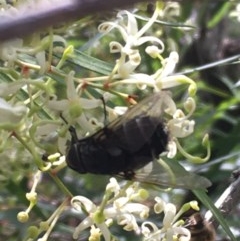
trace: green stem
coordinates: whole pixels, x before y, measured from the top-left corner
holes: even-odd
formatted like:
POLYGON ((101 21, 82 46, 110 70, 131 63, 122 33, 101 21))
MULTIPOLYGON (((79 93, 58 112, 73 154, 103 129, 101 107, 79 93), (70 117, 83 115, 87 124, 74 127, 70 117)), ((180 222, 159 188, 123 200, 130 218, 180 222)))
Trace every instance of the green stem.
POLYGON ((58 177, 59 176, 57 176, 51 172, 49 172, 49 174, 53 179, 55 182, 59 187, 67 196, 72 198, 73 196, 73 195, 67 188, 63 183, 58 177))

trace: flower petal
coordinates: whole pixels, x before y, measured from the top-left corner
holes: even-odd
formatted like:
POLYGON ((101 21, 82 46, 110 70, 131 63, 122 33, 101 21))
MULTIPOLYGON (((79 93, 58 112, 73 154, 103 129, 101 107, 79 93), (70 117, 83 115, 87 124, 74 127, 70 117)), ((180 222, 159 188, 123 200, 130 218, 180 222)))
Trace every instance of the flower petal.
POLYGON ((4 99, 0 98, 0 125, 4 128, 11 128, 9 129, 16 127, 22 119, 27 113, 27 107, 23 105, 19 105, 13 106, 11 105, 7 102, 4 99))

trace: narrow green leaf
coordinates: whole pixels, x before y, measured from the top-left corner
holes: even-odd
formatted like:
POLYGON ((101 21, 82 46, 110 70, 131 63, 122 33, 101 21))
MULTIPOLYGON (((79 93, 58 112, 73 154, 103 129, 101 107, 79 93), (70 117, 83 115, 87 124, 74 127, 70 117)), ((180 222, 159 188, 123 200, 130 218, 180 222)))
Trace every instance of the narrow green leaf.
MULTIPOLYGON (((75 50, 74 53, 75 54, 70 55, 71 61, 74 64, 98 73, 105 75, 109 75, 111 72, 114 66, 106 62, 93 57, 86 54, 80 51, 75 50)), ((70 61, 69 59, 68 61, 70 61)))
POLYGON ((237 241, 230 229, 226 221, 221 213, 216 207, 205 191, 198 189, 200 190, 194 189, 196 190, 192 190, 195 195, 205 206, 207 208, 211 211, 216 219, 222 227, 226 233, 231 239, 231 241, 237 241))
POLYGON ((216 26, 227 14, 229 12, 230 8, 232 5, 232 3, 228 1, 226 1, 223 5, 212 18, 208 23, 207 26, 208 28, 212 28, 216 26))

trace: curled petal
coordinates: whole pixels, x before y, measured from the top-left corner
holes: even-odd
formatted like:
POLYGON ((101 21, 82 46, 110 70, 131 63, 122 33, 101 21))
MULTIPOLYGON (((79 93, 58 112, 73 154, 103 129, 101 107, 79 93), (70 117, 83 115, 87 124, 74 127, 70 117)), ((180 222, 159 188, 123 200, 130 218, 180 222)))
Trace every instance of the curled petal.
POLYGON ((145 226, 142 225, 141 228, 141 233, 146 237, 148 237, 151 232, 149 228, 145 226))
POLYGON ((173 232, 176 233, 174 234, 179 236, 179 241, 190 241, 191 237, 191 234, 189 230, 183 227, 173 227, 173 232))
POLYGON ((172 135, 177 138, 183 138, 187 136, 188 136, 193 133, 194 129, 195 123, 193 120, 189 121, 190 120, 184 120, 180 122, 173 119, 168 122, 168 126, 170 130, 172 135))
POLYGON ((184 122, 182 126, 183 130, 182 135, 181 137, 185 137, 193 133, 194 131, 195 121, 193 120, 189 121, 191 120, 188 120, 184 121, 184 122))
POLYGON ((134 230, 136 231, 138 230, 138 226, 136 220, 134 216, 130 214, 125 214, 118 216, 117 219, 118 224, 124 226, 124 230, 130 231, 134 230))
MULTIPOLYGON (((53 40, 51 41, 56 42, 61 42, 61 46, 62 44, 65 48, 68 44, 66 40, 63 36, 57 35, 53 35, 53 40)), ((41 40, 44 41, 44 40, 45 39, 41 40)), ((47 41, 49 41, 48 39, 47 41)))
POLYGON ((137 66, 139 65, 141 61, 141 57, 138 51, 133 51, 129 56, 129 62, 132 64, 130 65, 137 66))
POLYGON ((178 122, 183 121, 181 120, 186 119, 185 115, 181 109, 177 109, 173 116, 174 119, 176 119, 176 123, 178 119, 179 121, 178 122))
POLYGON ((164 45, 162 41, 156 37, 150 36, 145 36, 140 38, 136 41, 138 42, 135 42, 135 46, 139 46, 147 42, 151 42, 159 44, 161 48, 158 48, 158 49, 160 52, 161 54, 164 50, 164 45))
POLYGON ((132 185, 129 186, 126 191, 126 196, 130 199, 132 200, 133 196, 135 196, 137 193, 139 189, 139 183, 137 182, 133 182, 132 185))
POLYGON ((120 61, 118 62, 119 66, 118 71, 119 75, 123 78, 127 78, 129 75, 133 73, 133 72, 137 67, 140 63, 141 61, 141 57, 138 51, 131 51, 131 54, 129 56, 129 61, 121 63, 120 62, 120 61))
MULTIPOLYGON (((114 25, 113 23, 109 22, 105 22, 101 24, 98 26, 98 31, 101 33, 107 33, 111 31, 113 29, 114 25)), ((116 24, 115 24, 116 26, 118 25, 116 24)))
POLYGON ((147 221, 148 222, 143 222, 141 226, 142 232, 145 237, 147 237, 152 233, 154 233, 158 231, 158 228, 155 224, 155 223, 147 221))
POLYGON ((121 52, 123 47, 119 42, 113 41, 112 42, 111 41, 109 45, 110 49, 110 53, 120 53, 121 52))
POLYGON ((128 19, 126 29, 126 33, 127 31, 128 35, 132 35, 133 36, 138 32, 138 28, 136 19, 133 14, 132 14, 129 12, 125 10, 121 11, 117 14, 117 16, 118 18, 123 19, 123 16, 126 15, 127 15, 128 19))
POLYGON ((159 197, 157 197, 155 198, 156 204, 154 205, 154 209, 155 213, 159 214, 160 213, 164 210, 165 204, 165 202, 159 197))
POLYGON ((105 22, 103 23, 98 26, 98 30, 100 33, 104 33, 109 32, 112 28, 113 27, 106 22, 105 22))
POLYGON ((96 205, 89 199, 83 196, 76 196, 72 198, 71 203, 72 207, 76 210, 78 211, 82 211, 82 207, 89 213, 91 213, 95 211, 96 211, 96 205))
POLYGON ((126 40, 128 36, 128 34, 126 32, 125 28, 116 23, 112 22, 105 22, 101 24, 100 24, 98 28, 98 31, 101 33, 107 33, 109 32, 114 28, 118 29, 122 36, 124 40, 126 40))

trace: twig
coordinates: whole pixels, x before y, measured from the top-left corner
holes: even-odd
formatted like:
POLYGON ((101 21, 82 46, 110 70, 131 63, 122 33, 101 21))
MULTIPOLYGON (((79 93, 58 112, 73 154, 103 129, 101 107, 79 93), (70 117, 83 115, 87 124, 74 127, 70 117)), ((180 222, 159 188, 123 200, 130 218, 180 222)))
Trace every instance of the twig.
MULTIPOLYGON (((223 215, 225 217, 231 214, 231 213, 240 201, 240 170, 235 170, 232 175, 233 177, 233 181, 220 197, 215 204, 215 205, 223 215)), ((213 227, 217 228, 219 224, 218 223, 213 217, 211 211, 208 211, 205 215, 205 220, 210 222, 215 226, 213 227)))
POLYGON ((1 18, 0 25, 0 42, 13 38, 22 37, 28 35, 32 33, 56 24, 63 22, 75 20, 88 15, 106 11, 116 8, 120 8, 130 6, 136 3, 141 2, 146 2, 149 0, 66 0, 62 1, 56 0, 48 1, 42 0, 36 2, 33 6, 23 5, 15 12, 11 11, 14 9, 6 10, 6 18, 1 18))

